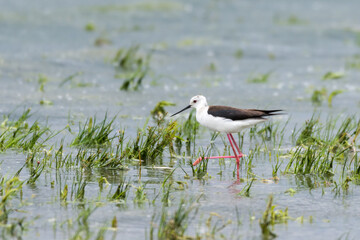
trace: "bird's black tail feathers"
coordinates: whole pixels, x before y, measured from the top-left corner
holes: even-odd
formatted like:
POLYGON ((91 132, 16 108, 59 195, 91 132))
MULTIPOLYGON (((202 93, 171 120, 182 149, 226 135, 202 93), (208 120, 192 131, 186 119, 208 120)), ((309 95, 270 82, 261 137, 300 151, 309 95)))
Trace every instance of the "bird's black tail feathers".
POLYGON ((284 110, 258 110, 264 113, 263 117, 264 116, 268 116, 281 115, 286 115, 286 111, 285 113, 284 110))

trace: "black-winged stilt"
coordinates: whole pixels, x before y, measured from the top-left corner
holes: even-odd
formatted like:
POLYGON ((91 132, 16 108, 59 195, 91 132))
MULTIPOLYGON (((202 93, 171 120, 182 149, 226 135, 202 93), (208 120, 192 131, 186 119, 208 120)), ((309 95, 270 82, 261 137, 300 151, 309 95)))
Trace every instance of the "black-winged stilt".
MULTIPOLYGON (((236 158, 238 174, 239 176, 239 171, 240 159, 243 155, 239 148, 239 147, 231 133, 236 133, 246 128, 248 128, 259 123, 267 121, 269 116, 281 114, 279 110, 268 110, 246 109, 241 109, 225 106, 208 106, 205 96, 198 95, 191 98, 189 105, 175 114, 171 115, 171 117, 184 111, 190 108, 196 108, 196 120, 202 125, 212 130, 224 133, 226 133, 229 141, 234 153, 234 156, 221 156, 207 157, 207 159, 226 158, 236 158)), ((195 166, 203 159, 200 157, 192 164, 195 166)))

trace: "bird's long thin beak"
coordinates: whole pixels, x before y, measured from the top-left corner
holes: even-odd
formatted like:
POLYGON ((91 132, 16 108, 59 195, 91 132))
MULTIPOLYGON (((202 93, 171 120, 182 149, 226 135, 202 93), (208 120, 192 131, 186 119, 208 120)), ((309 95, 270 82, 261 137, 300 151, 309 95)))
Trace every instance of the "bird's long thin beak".
POLYGON ((192 107, 190 106, 192 105, 188 105, 188 106, 176 113, 170 116, 171 117, 172 117, 192 107))

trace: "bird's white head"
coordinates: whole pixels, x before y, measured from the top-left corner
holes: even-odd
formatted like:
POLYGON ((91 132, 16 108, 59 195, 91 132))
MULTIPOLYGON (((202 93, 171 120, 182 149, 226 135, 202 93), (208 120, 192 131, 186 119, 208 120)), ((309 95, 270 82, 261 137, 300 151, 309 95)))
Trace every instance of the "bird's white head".
POLYGON ((190 104, 186 107, 178 112, 172 115, 171 116, 171 117, 188 109, 192 107, 193 108, 200 109, 200 108, 208 106, 207 102, 205 97, 201 95, 197 95, 197 96, 192 97, 190 101, 190 104))
POLYGON ((190 101, 190 104, 189 105, 193 108, 199 109, 200 108, 208 106, 207 102, 205 97, 201 95, 197 95, 197 96, 192 97, 190 101))

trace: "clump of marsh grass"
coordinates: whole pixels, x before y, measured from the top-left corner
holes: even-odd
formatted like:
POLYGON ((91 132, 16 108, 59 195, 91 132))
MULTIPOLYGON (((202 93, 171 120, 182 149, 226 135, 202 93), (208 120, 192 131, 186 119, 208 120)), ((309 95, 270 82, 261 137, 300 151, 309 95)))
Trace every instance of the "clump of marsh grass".
POLYGON ((200 124, 196 121, 196 115, 194 111, 191 111, 187 119, 183 125, 182 123, 182 126, 178 128, 177 138, 175 140, 175 144, 177 148, 177 151, 180 153, 182 146, 182 142, 185 142, 186 146, 187 155, 191 155, 191 145, 194 152, 196 148, 196 137, 198 133, 200 124))
MULTIPOLYGON (((97 208, 97 207, 88 206, 81 211, 75 221, 74 220, 75 224, 69 224, 71 228, 72 228, 76 227, 75 232, 73 236, 69 236, 69 239, 90 239, 90 238, 93 234, 90 227, 89 220, 90 217, 97 208)), ((68 220, 72 223, 72 219, 68 220)))
POLYGON ((259 223, 261 230, 263 238, 264 239, 274 239, 277 235, 271 231, 270 226, 272 225, 271 214, 273 207, 272 203, 273 199, 272 195, 271 194, 267 203, 266 209, 263 214, 262 218, 259 221, 259 223))
POLYGON ((85 188, 87 184, 87 182, 84 178, 82 174, 83 173, 77 173, 75 177, 74 176, 74 180, 72 183, 71 190, 71 194, 70 196, 71 200, 82 202, 84 201, 85 197, 85 188))
POLYGON ((147 194, 145 188, 146 186, 147 185, 140 182, 138 186, 136 187, 135 188, 135 196, 133 201, 139 206, 140 206, 144 203, 149 201, 147 197, 147 194))
POLYGON ((79 124, 79 130, 78 134, 72 142, 70 146, 75 146, 94 147, 98 146, 109 145, 112 139, 116 138, 117 135, 111 136, 112 130, 112 126, 116 118, 116 116, 111 119, 108 122, 107 113, 104 118, 101 122, 97 123, 96 121, 96 117, 93 118, 91 117, 86 121, 84 125, 79 124))
POLYGON ((77 72, 73 74, 68 76, 69 77, 64 78, 59 85, 59 87, 63 87, 65 84, 70 83, 72 87, 81 87, 90 86, 91 84, 90 85, 88 84, 82 83, 78 81, 77 82, 77 77, 81 76, 84 73, 80 72, 77 72))
POLYGON ((138 131, 137 136, 135 140, 127 144, 124 150, 124 156, 131 159, 132 158, 143 160, 147 164, 151 164, 156 162, 163 154, 167 147, 171 152, 173 148, 173 142, 176 136, 178 126, 176 122, 171 122, 166 124, 161 121, 155 126, 148 126, 138 131))
POLYGON ((170 204, 171 203, 170 198, 170 190, 174 189, 172 188, 173 184, 173 179, 172 181, 171 177, 176 169, 175 167, 168 175, 167 175, 163 181, 162 185, 161 186, 162 191, 157 194, 153 200, 152 203, 155 204, 155 200, 157 199, 161 192, 162 194, 161 202, 162 202, 164 207, 168 207, 170 204))
POLYGON ((139 45, 135 45, 137 46, 132 46, 128 48, 123 48, 119 50, 113 60, 117 67, 119 71, 122 71, 122 73, 116 74, 116 77, 124 80, 122 85, 121 85, 120 89, 125 91, 134 90, 134 91, 138 90, 141 85, 143 80, 149 72, 149 66, 151 54, 147 54, 146 56, 142 56, 142 55, 138 53, 139 49, 139 45))
POLYGON ((345 73, 343 72, 334 72, 330 71, 326 73, 325 73, 322 78, 322 80, 327 80, 340 79, 344 77, 345 75, 345 73))
POLYGON ((338 95, 344 92, 344 90, 338 89, 340 90, 335 90, 331 92, 328 95, 328 90, 324 87, 320 89, 315 89, 312 94, 311 98, 311 102, 312 102, 314 106, 321 106, 323 102, 323 101, 327 100, 328 107, 332 107, 333 98, 338 95))
POLYGON ((83 168, 89 168, 87 169, 95 168, 118 169, 127 169, 127 168, 124 162, 124 157, 122 154, 121 144, 118 144, 114 147, 102 148, 98 148, 94 151, 84 148, 80 148, 77 154, 73 160, 73 165, 77 166, 81 166, 83 168))
POLYGON ((330 153, 327 148, 323 148, 319 151, 316 147, 311 146, 306 148, 304 152, 301 148, 297 148, 293 154, 286 168, 286 173, 291 171, 296 174, 308 174, 313 173, 322 175, 327 174, 334 174, 333 172, 334 156, 331 158, 330 153))
POLYGON ((2 176, 0 180, 0 214, 1 236, 5 239, 11 239, 16 238, 21 239, 23 233, 26 229, 25 218, 14 218, 14 219, 10 216, 12 212, 19 211, 11 200, 15 198, 18 194, 21 201, 22 199, 22 187, 24 183, 16 176, 9 178, 2 176))
POLYGON ((193 166, 193 164, 190 160, 189 163, 190 164, 192 171, 193 177, 197 179, 202 179, 207 176, 208 172, 207 170, 208 168, 208 162, 209 160, 205 158, 205 159, 202 160, 197 166, 193 166))
MULTIPOLYGON (((127 160, 136 159, 146 162, 144 164, 152 164, 157 162, 162 156, 166 149, 169 149, 171 155, 173 151, 173 142, 177 133, 177 122, 165 123, 163 119, 155 126, 150 126, 145 124, 144 128, 138 130, 136 139, 124 143, 125 135, 125 131, 121 130, 114 136, 110 136, 111 130, 111 125, 115 119, 113 119, 107 124, 106 119, 97 125, 96 124, 88 123, 84 126, 72 144, 76 146, 81 145, 75 156, 65 156, 66 161, 59 162, 59 160, 56 160, 57 165, 76 166, 80 166, 86 168, 128 169, 125 164, 127 160), (113 146, 110 141, 117 136, 118 140, 113 146), (87 147, 93 147, 89 150, 87 147)), ((62 154, 59 153, 60 149, 56 153, 56 159, 62 159, 62 154)))
POLYGON ((30 176, 28 180, 27 179, 27 184, 34 184, 39 177, 40 177, 42 173, 45 168, 46 162, 42 161, 42 162, 39 161, 36 167, 31 166, 30 169, 30 176))
POLYGON ((242 196, 246 197, 250 197, 250 190, 252 186, 254 181, 256 180, 255 178, 251 178, 251 181, 247 183, 244 187, 240 192, 239 195, 242 196))
POLYGON ((130 184, 124 180, 120 182, 115 191, 113 194, 109 193, 108 199, 114 201, 118 201, 124 203, 126 202, 126 199, 128 195, 128 191, 130 190, 130 184))
POLYGON ((50 133, 50 129, 47 127, 41 126, 36 120, 31 126, 27 121, 30 116, 30 109, 28 109, 16 120, 10 122, 11 115, 5 116, 3 121, 0 125, 0 151, 5 151, 8 149, 21 149, 24 151, 35 151, 43 146, 45 142, 54 136, 53 134, 47 134, 50 133))
POLYGON ((288 118, 288 120, 284 123, 283 123, 272 121, 267 122, 260 127, 259 129, 255 128, 256 130, 251 132, 256 132, 257 135, 260 136, 265 147, 268 148, 267 143, 268 142, 272 143, 271 148, 275 149, 279 149, 282 145, 284 139, 286 128, 289 122, 290 118, 288 118))
POLYGON ((140 86, 141 86, 143 81, 146 76, 148 71, 147 69, 143 70, 144 69, 139 69, 135 71, 130 73, 129 73, 122 77, 120 78, 124 78, 123 84, 121 85, 120 90, 127 91, 131 90, 135 91, 139 90, 140 86))
POLYGON ((265 74, 258 74, 254 76, 249 77, 247 80, 248 83, 255 83, 259 84, 263 83, 267 83, 272 73, 273 72, 269 72, 265 74))
POLYGON ((346 61, 345 67, 348 69, 351 69, 360 70, 360 54, 357 54, 355 55, 346 61))
MULTIPOLYGON (((292 172, 296 174, 305 174, 334 175, 335 164, 342 165, 344 170, 349 163, 356 162, 357 157, 357 153, 356 149, 357 145, 357 138, 360 132, 360 121, 355 120, 355 118, 347 118, 340 122, 338 119, 328 119, 325 125, 321 124, 318 118, 314 116, 308 121, 307 121, 303 128, 298 131, 299 134, 296 140, 297 147, 291 154, 290 160, 285 169, 286 172, 292 172)), ((358 166, 354 166, 355 170, 358 166)))
POLYGON ((138 45, 134 45, 136 46, 131 46, 128 48, 122 48, 118 50, 113 60, 113 61, 117 66, 123 70, 128 71, 136 70, 143 67, 145 65, 143 64, 148 65, 151 55, 149 54, 145 56, 140 55, 139 52, 140 46, 138 45))
MULTIPOLYGON (((167 210, 167 208, 163 208, 157 234, 158 239, 167 239, 171 240, 182 239, 186 239, 185 233, 188 227, 191 220, 191 214, 196 215, 198 210, 198 205, 197 203, 199 199, 195 201, 186 201, 183 197, 180 202, 178 207, 173 214, 170 215, 167 210)), ((153 230, 150 230, 150 234, 154 232, 153 230)), ((149 237, 153 240, 153 235, 149 237)))
POLYGON ((150 113, 154 120, 159 121, 165 117, 166 113, 165 108, 163 107, 170 106, 175 106, 175 104, 167 101, 159 101, 154 108, 150 113))
POLYGON ((296 141, 296 145, 299 146, 303 144, 308 145, 310 145, 316 142, 316 138, 313 137, 313 134, 317 131, 319 130, 315 129, 315 126, 317 126, 319 120, 318 119, 314 114, 309 121, 308 119, 305 123, 305 125, 301 131, 296 141))
POLYGON ((25 110, 20 117, 16 120, 11 121, 11 114, 6 115, 3 117, 4 119, 0 126, 3 129, 11 128, 15 128, 16 129, 21 128, 25 129, 28 128, 28 124, 27 121, 31 115, 30 113, 31 109, 29 108, 25 110))

